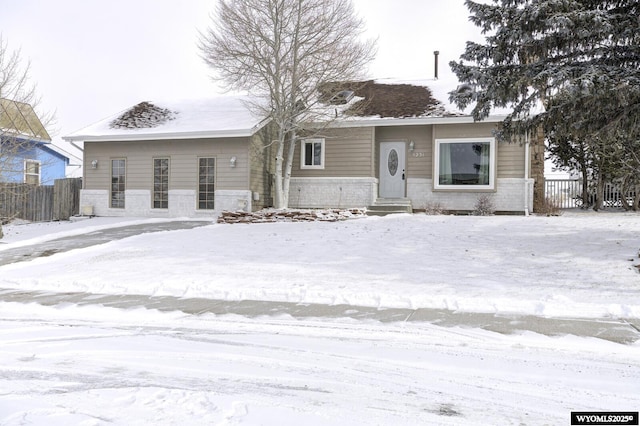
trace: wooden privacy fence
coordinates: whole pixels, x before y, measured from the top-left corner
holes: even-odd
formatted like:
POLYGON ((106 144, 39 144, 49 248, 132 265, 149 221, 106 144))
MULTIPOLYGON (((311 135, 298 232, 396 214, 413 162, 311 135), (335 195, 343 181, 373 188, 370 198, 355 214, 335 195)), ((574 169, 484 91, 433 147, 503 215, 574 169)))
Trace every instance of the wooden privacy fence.
POLYGON ((0 184, 0 219, 19 218, 36 222, 58 220, 67 220, 72 216, 79 213, 79 195, 82 184, 80 178, 57 179, 53 185, 45 185, 39 186, 27 184, 9 183, 0 184))

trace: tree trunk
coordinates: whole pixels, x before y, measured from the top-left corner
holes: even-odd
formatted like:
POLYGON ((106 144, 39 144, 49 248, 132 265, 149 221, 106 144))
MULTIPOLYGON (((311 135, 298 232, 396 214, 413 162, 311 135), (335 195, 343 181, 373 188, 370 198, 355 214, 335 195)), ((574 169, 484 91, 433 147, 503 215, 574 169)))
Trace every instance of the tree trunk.
POLYGON ((533 212, 543 211, 545 204, 545 188, 544 167, 545 147, 544 140, 545 138, 543 129, 538 129, 533 137, 530 141, 531 157, 531 176, 534 180, 533 208, 533 212))
POLYGON ((582 199, 583 201, 581 209, 587 209, 590 207, 589 190, 589 180, 588 171, 587 169, 584 165, 582 168, 582 199))
POLYGON ((632 176, 628 175, 623 178, 621 187, 620 198, 621 204, 625 211, 631 210, 633 206, 628 203, 627 196, 631 189, 632 176))
POLYGON ((286 201, 284 191, 283 178, 283 174, 284 146, 284 142, 281 131, 279 133, 279 137, 277 143, 277 152, 275 162, 275 186, 274 208, 281 209, 286 208, 286 201))
POLYGON ((293 163, 294 158, 296 137, 296 132, 292 130, 290 137, 288 145, 287 157, 284 166, 283 188, 284 198, 285 202, 283 208, 289 208, 289 200, 290 182, 293 163))
POLYGON ((605 176, 601 173, 599 173, 598 176, 596 190, 596 196, 594 210, 597 211, 601 210, 603 208, 604 194, 605 180, 605 176))

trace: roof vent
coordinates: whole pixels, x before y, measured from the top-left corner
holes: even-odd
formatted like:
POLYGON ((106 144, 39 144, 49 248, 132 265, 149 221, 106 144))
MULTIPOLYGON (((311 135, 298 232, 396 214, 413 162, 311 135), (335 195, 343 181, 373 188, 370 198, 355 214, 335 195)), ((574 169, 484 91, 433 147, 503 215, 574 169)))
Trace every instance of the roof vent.
POLYGON ((354 92, 349 90, 344 90, 339 92, 330 99, 329 103, 333 105, 343 105, 348 103, 354 96, 354 92))

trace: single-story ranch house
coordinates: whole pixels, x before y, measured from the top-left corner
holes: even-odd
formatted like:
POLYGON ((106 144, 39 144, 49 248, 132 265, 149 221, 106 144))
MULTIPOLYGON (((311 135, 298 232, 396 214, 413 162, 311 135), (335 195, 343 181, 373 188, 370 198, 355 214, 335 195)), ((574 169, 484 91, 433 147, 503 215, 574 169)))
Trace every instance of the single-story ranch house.
MULTIPOLYGON (((475 122, 471 116, 457 110, 446 102, 447 92, 455 88, 433 79, 426 84, 371 81, 332 88, 340 89, 335 108, 337 119, 321 131, 300 141, 296 148, 290 188, 289 208, 337 208, 366 207, 387 201, 408 203, 416 211, 436 205, 447 211, 472 211, 480 195, 489 194, 497 211, 525 215, 532 207, 533 185, 528 144, 498 143, 493 132, 504 115, 492 115, 482 122, 475 122)), ((273 159, 269 120, 254 115, 240 97, 222 96, 206 100, 182 102, 144 102, 66 137, 67 141, 84 143, 84 187, 81 193, 81 206, 100 216, 198 217, 214 215, 223 210, 258 210, 272 205, 273 159)))

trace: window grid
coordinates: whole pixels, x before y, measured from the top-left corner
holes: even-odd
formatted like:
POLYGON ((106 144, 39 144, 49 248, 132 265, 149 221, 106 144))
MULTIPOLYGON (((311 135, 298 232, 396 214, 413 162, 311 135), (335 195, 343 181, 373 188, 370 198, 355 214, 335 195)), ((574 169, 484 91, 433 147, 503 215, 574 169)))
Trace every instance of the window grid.
POLYGON ((153 172, 154 173, 153 202, 153 208, 168 209, 169 174, 169 158, 157 158, 153 160, 154 169, 153 172))
POLYGON ((33 160, 26 160, 24 167, 24 182, 28 184, 36 185, 40 185, 40 162, 33 160))
POLYGON ((126 159, 113 159, 111 162, 111 189, 110 208, 125 208, 125 185, 126 159))
POLYGON ((209 210, 213 210, 215 206, 214 202, 215 196, 215 158, 199 158, 199 172, 198 203, 198 209, 209 210))

